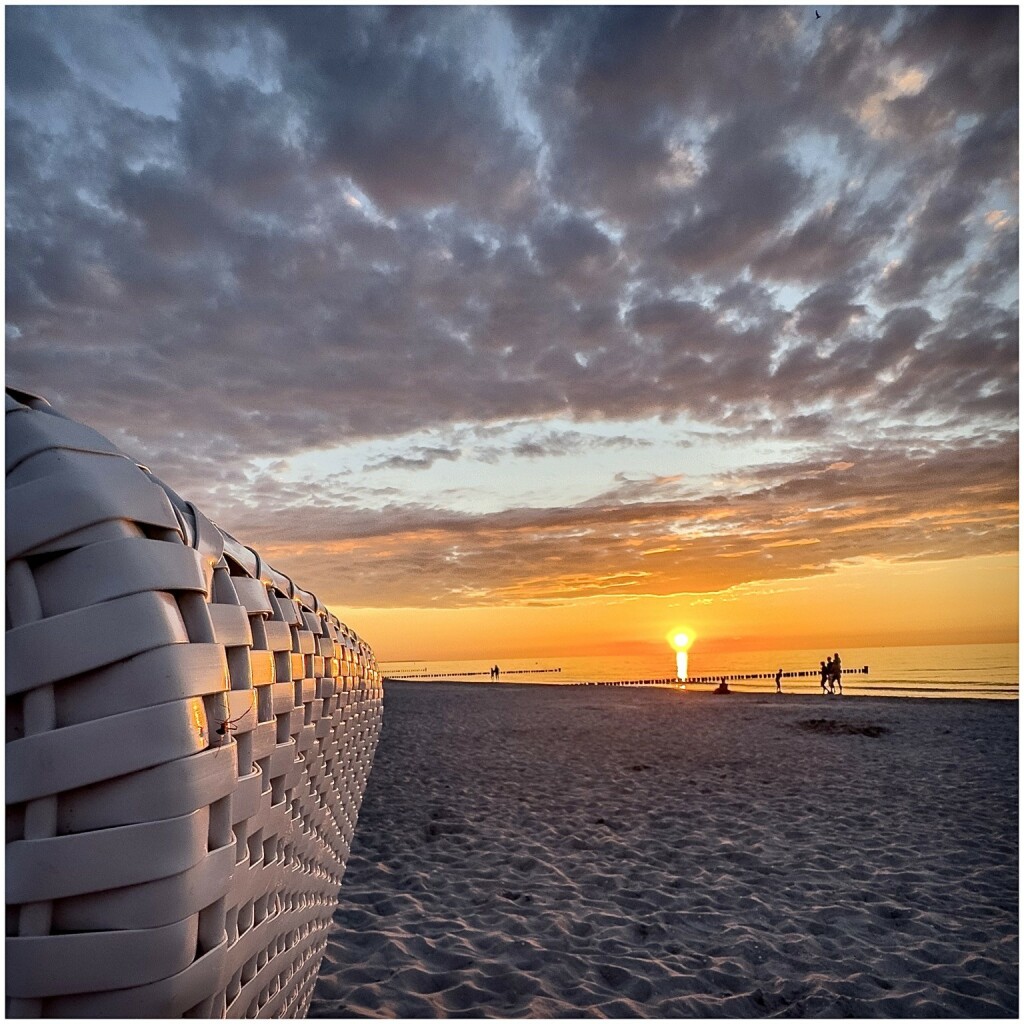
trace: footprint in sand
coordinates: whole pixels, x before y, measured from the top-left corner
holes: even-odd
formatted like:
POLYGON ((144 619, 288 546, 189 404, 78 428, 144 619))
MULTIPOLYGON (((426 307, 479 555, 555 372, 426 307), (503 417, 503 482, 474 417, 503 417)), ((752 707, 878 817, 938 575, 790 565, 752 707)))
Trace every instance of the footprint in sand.
POLYGON ((527 903, 532 902, 532 897, 528 894, 506 890, 500 892, 500 897, 514 903, 527 903))
POLYGON ((429 821, 425 828, 425 835, 428 840, 432 840, 440 836, 451 835, 460 835, 469 831, 469 823, 463 820, 443 819, 429 821))
POLYGON ((506 1006, 510 1006, 522 999, 536 995, 540 989, 539 983, 528 975, 521 972, 511 971, 506 971, 490 975, 482 985, 496 998, 502 1000, 506 1006))
POLYGON ((628 982, 630 978, 629 972, 620 967, 606 964, 602 964, 597 966, 597 974, 604 983, 616 991, 621 990, 628 982))
POLYGON ((434 994, 450 987, 454 982, 454 976, 449 973, 433 974, 415 967, 410 967, 395 974, 391 980, 391 985, 403 992, 424 995, 434 994))
MULTIPOLYGON (((447 1011, 469 1011, 481 1006, 494 1002, 495 997, 492 993, 479 988, 468 982, 464 982, 442 993, 439 998, 447 1011)), ((475 1012, 473 1016, 479 1016, 475 1012)))

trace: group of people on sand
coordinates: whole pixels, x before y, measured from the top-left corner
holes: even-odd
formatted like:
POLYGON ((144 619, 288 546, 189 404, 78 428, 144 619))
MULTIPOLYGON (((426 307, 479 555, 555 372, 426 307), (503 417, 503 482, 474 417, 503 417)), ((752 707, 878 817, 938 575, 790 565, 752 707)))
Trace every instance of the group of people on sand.
POLYGON ((837 685, 839 695, 842 695, 842 665, 839 653, 835 652, 833 656, 820 663, 821 672, 820 683, 823 695, 830 695, 835 694, 837 685))
MULTIPOLYGON (((842 664, 840 656, 838 652, 820 663, 821 667, 820 681, 823 695, 831 695, 837 693, 837 686, 839 695, 843 694, 842 679, 842 664)), ((732 692, 729 688, 726 677, 723 676, 713 692, 717 694, 728 694, 732 692)), ((781 682, 784 674, 783 669, 779 668, 774 677, 776 693, 782 693, 781 682)), ((799 675, 804 673, 794 673, 799 675)))
POLYGON ((500 669, 498 665, 494 665, 490 670, 490 675, 491 679, 496 680, 500 677, 500 669))

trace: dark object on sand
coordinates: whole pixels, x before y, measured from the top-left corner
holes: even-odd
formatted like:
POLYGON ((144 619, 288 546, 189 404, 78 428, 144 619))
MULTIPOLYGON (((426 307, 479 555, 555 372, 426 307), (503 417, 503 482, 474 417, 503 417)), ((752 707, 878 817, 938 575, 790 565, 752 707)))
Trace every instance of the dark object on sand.
POLYGON ((732 692, 729 688, 726 679, 723 677, 718 685, 713 692, 715 694, 729 694, 732 692))

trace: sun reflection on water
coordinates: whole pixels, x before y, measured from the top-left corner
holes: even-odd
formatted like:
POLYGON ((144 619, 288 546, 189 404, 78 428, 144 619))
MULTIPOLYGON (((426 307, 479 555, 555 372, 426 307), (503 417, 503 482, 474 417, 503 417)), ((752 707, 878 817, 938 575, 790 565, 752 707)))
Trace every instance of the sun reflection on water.
POLYGON ((677 678, 682 681, 686 681, 688 674, 688 650, 693 643, 694 635, 691 629, 682 630, 677 628, 667 634, 666 639, 676 652, 677 678))

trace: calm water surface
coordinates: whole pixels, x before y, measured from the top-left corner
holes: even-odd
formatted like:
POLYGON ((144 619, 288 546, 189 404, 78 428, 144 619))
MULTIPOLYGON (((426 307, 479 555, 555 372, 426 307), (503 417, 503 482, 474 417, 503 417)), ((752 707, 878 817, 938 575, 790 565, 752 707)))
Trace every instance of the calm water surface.
MULTIPOLYGON (((849 694, 936 697, 1018 698, 1019 665, 1017 644, 845 648, 840 652, 845 669, 868 667, 870 673, 846 676, 843 689, 849 694)), ((385 676, 413 679, 442 674, 469 682, 489 683, 488 668, 497 661, 502 671, 501 682, 572 683, 590 681, 678 678, 675 655, 668 647, 663 657, 572 657, 549 659, 506 659, 454 661, 410 661, 382 663, 385 676)), ((785 650, 701 655, 699 640, 688 653, 687 676, 694 677, 787 671, 814 671, 830 652, 814 650, 785 650)), ((816 678, 783 679, 783 689, 788 692, 805 693, 821 692, 816 678)), ((773 680, 732 681, 729 686, 738 691, 773 691, 773 680)), ((690 682, 691 689, 712 688, 690 682)))

